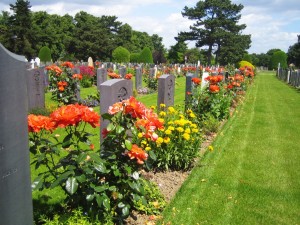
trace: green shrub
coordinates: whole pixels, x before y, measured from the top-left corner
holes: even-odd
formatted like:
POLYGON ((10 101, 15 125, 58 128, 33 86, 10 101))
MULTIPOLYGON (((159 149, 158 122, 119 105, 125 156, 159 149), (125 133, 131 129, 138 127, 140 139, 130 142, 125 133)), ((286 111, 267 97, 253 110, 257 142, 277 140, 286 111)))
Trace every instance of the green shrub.
POLYGON ((207 113, 204 115, 204 119, 200 122, 200 125, 204 134, 208 135, 212 133, 216 133, 218 131, 220 123, 218 119, 216 119, 211 113, 207 113))
POLYGON ((139 56, 140 62, 145 63, 151 63, 149 64, 153 63, 153 58, 152 53, 149 47, 145 47, 140 54, 140 58, 139 56))
POLYGON ((131 53, 130 56, 130 62, 134 63, 138 63, 140 59, 138 58, 140 58, 140 54, 138 53, 131 53))
POLYGON ((38 56, 40 58, 41 62, 45 62, 44 63, 52 61, 51 60, 51 50, 48 48, 50 47, 44 46, 40 49, 38 56))
POLYGON ((120 63, 126 63, 130 62, 130 52, 125 48, 121 46, 117 47, 112 53, 113 62, 114 61, 120 63))
POLYGON ((249 62, 244 60, 242 62, 241 60, 238 64, 238 66, 239 68, 247 66, 248 67, 252 68, 254 71, 255 67, 249 62))

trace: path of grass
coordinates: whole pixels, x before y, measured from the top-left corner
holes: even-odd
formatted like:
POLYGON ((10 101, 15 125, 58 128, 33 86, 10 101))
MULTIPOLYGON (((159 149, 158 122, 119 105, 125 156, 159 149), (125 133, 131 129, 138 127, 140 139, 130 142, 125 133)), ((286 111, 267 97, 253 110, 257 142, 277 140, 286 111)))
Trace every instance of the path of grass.
POLYGON ((199 165, 193 171, 164 213, 164 220, 165 224, 170 221, 172 225, 181 224, 187 225, 206 224, 289 224, 300 224, 300 98, 300 93, 278 80, 273 73, 260 73, 256 79, 255 83, 249 90, 243 105, 239 107, 234 115, 223 128, 213 144, 214 151, 206 154, 199 165))

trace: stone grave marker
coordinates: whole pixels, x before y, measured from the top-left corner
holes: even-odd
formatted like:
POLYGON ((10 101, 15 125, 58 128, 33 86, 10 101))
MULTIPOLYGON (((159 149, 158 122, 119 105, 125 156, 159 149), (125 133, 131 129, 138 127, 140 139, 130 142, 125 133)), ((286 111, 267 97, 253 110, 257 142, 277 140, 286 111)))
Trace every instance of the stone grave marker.
POLYGON ((100 84, 101 84, 106 81, 107 81, 107 70, 104 68, 98 68, 97 71, 97 87, 99 91, 100 89, 100 84))
POLYGON ((24 56, 20 56, 10 52, 0 44, 0 129, 0 217, 0 224, 7 225, 33 225, 33 219, 32 194, 31 187, 30 164, 29 153, 27 116, 28 108, 27 90, 26 79, 26 62, 24 56))
POLYGON ((88 60, 88 66, 94 67, 94 63, 92 57, 89 57, 88 60))
POLYGON ((186 82, 185 97, 185 103, 188 104, 188 100, 190 93, 192 93, 193 84, 192 82, 192 78, 197 76, 195 75, 197 74, 188 73, 186 76, 186 82))
POLYGON ((149 72, 149 76, 150 78, 154 78, 155 76, 155 69, 154 68, 150 68, 149 72))
MULTIPOLYGON (((80 83, 78 80, 77 85, 77 87, 75 91, 76 91, 76 98, 78 102, 81 98, 80 95, 80 83)), ((80 74, 80 68, 78 67, 74 67, 73 70, 73 74, 80 74)))
POLYGON ((142 69, 141 67, 137 67, 136 69, 135 80, 135 86, 136 90, 138 90, 142 88, 142 69))
POLYGON ((210 83, 204 79, 207 78, 209 76, 209 72, 205 72, 204 70, 201 83, 201 87, 202 89, 210 83))
POLYGON ((174 98, 175 80, 175 76, 171 75, 168 75, 164 74, 158 78, 158 91, 157 106, 158 110, 160 108, 160 104, 165 104, 166 106, 166 107, 174 105, 174 98))
POLYGON ((126 67, 125 66, 121 66, 119 69, 119 75, 123 78, 124 78, 127 72, 126 67))
MULTIPOLYGON (((130 98, 133 94, 133 85, 131 80, 123 79, 113 79, 103 82, 105 83, 100 84, 100 115, 101 115, 108 112, 109 107, 113 105, 115 103, 130 98)), ((100 133, 101 135, 102 130, 107 127, 108 123, 108 121, 103 121, 101 116, 100 129, 100 133)), ((102 134, 101 136, 100 134, 101 139, 102 141, 102 134)))
POLYGON ((45 79, 44 72, 44 68, 35 68, 37 69, 33 69, 27 70, 26 77, 27 82, 28 102, 28 110, 30 111, 31 109, 38 108, 44 108, 45 106, 45 94, 44 87, 45 79))

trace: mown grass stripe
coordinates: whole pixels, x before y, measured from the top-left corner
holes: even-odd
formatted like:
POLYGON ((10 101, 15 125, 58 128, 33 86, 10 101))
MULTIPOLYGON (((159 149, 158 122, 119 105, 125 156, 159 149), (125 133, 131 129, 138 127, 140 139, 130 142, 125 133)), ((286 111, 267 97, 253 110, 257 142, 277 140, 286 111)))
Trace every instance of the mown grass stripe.
POLYGON ((264 73, 259 75, 253 86, 249 89, 244 104, 238 107, 236 114, 228 122, 224 127, 213 144, 215 149, 213 153, 208 153, 198 166, 194 169, 168 208, 164 211, 164 222, 170 221, 175 224, 299 224, 300 218, 300 146, 299 134, 300 130, 300 94, 294 89, 290 88, 275 77, 273 73, 264 73))

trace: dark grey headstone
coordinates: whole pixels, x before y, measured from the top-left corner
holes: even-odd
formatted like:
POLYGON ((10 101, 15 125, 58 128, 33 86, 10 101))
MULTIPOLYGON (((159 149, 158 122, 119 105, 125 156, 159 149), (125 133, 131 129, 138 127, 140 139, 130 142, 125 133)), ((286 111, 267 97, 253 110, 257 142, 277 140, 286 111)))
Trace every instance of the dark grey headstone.
POLYGON ((0 129, 0 217, 0 224, 7 225, 33 225, 33 220, 32 197, 31 187, 30 166, 28 140, 28 134, 27 115, 28 107, 26 77, 26 66, 25 57, 16 55, 8 51, 0 44, 0 129))
MULTIPOLYGON (((104 82, 105 83, 100 84, 100 113, 101 115, 108 112, 109 107, 113 105, 115 103, 130 98, 133 94, 133 87, 132 82, 131 80, 123 79, 112 79, 104 82)), ((107 127, 108 123, 108 121, 103 121, 101 117, 101 119, 100 134, 103 129, 107 127)), ((99 136, 101 136, 101 141, 102 139, 102 135, 99 136)))
POLYGON ((150 68, 149 73, 150 78, 154 78, 155 74, 155 69, 154 68, 150 68))
POLYGON ((122 78, 124 78, 127 72, 126 67, 123 66, 119 68, 119 73, 122 78))
POLYGON ((135 86, 136 90, 140 90, 138 89, 142 88, 142 69, 141 67, 137 67, 136 69, 135 80, 135 86))
POLYGON ((28 109, 29 111, 34 108, 44 108, 45 106, 45 100, 44 81, 44 69, 42 68, 38 68, 34 69, 31 69, 27 71, 27 77, 26 75, 27 81, 28 103, 28 109))
POLYGON ((197 74, 188 73, 186 76, 186 82, 185 97, 185 102, 188 103, 188 98, 189 94, 187 93, 192 93, 193 84, 192 83, 192 78, 197 76, 195 75, 197 74))
POLYGON ((174 105, 174 96, 175 80, 175 76, 171 75, 168 75, 164 74, 158 78, 158 89, 157 108, 160 108, 160 104, 165 104, 166 106, 166 107, 174 105))
POLYGON ((106 81, 107 81, 107 70, 104 68, 98 68, 97 71, 97 86, 99 91, 100 89, 100 84, 101 84, 106 81))

